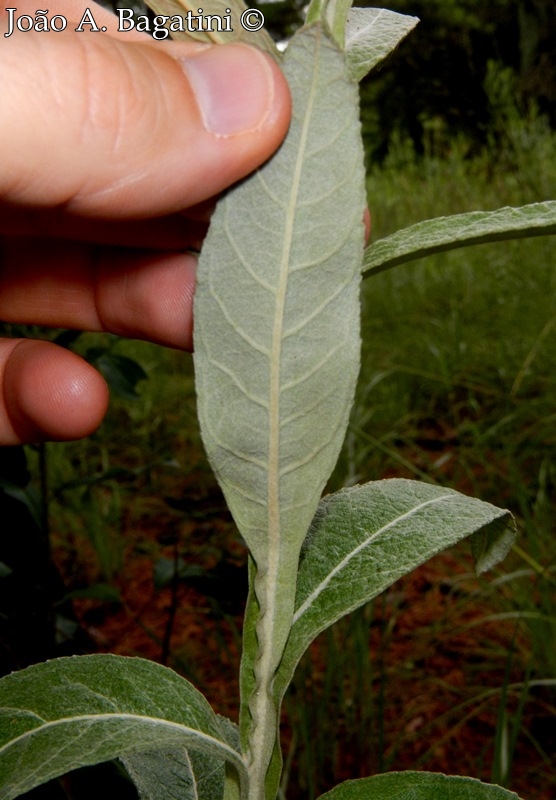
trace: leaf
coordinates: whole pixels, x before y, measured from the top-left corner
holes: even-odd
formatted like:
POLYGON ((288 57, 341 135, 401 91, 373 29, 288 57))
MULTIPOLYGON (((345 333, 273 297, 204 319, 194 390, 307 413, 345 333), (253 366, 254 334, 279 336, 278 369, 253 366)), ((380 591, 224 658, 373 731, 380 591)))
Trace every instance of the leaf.
POLYGON ((308 6, 306 14, 306 23, 311 24, 317 22, 323 23, 326 27, 329 34, 341 50, 345 50, 345 39, 347 18, 351 5, 352 0, 311 0, 308 6))
POLYGON ((243 760, 229 744, 218 719, 203 696, 186 681, 171 670, 146 660, 106 655, 94 655, 59 659, 30 667, 0 679, 0 794, 3 800, 9 800, 49 780, 76 768, 123 756, 135 751, 183 747, 202 752, 218 761, 230 761, 243 776, 244 772, 243 760))
POLYGON ((133 753, 123 756, 121 760, 138 791, 140 800, 219 800, 223 797, 224 783, 224 762, 216 760, 203 753, 198 753, 180 748, 170 748, 143 753, 133 753))
POLYGON ((507 520, 502 517, 475 532, 472 537, 472 554, 474 559, 476 572, 479 575, 491 569, 504 559, 515 541, 516 533, 514 524, 508 527, 507 520))
POLYGON ((108 603, 122 603, 122 598, 120 592, 117 587, 109 584, 99 582, 92 584, 85 588, 74 590, 65 594, 63 598, 69 600, 78 599, 93 599, 108 603))
POLYGON ((4 562, 0 560, 0 578, 5 578, 12 574, 13 570, 4 562))
POLYGON ((546 201, 516 208, 506 207, 493 211, 478 211, 427 220, 401 230, 372 244, 366 249, 363 265, 364 277, 368 277, 406 262, 437 253, 472 245, 519 238, 556 234, 556 201, 546 201))
POLYGON ((133 400, 139 397, 136 387, 139 382, 148 378, 147 374, 138 362, 125 356, 119 355, 102 348, 93 348, 86 353, 86 359, 98 369, 105 379, 114 395, 129 400, 133 400))
POLYGON ((270 559, 298 551, 313 516, 324 485, 336 461, 344 436, 359 366, 359 286, 357 273, 361 255, 364 175, 355 90, 344 77, 342 56, 315 25, 291 41, 283 67, 293 92, 294 118, 288 137, 276 157, 219 203, 199 261, 195 302, 195 367, 201 429, 206 449, 239 528, 261 571, 270 559))
MULTIPOLYGON (((178 748, 168 748, 149 752, 125 754, 121 759, 139 794, 140 800, 219 800, 224 796, 225 764, 200 752, 178 748)), ((231 720, 218 715, 218 721, 228 744, 240 753, 239 731, 237 727, 231 720)))
POLYGON ((515 538, 515 524, 509 512, 452 490, 421 482, 402 479, 388 479, 350 488, 324 498, 321 502, 301 554, 293 625, 276 681, 276 692, 283 693, 290 681, 299 659, 314 638, 341 617, 375 597, 398 579, 434 555, 469 535, 481 532, 483 536, 480 569, 487 562, 490 566, 505 555, 515 538))
POLYGON ((172 38, 178 40, 195 40, 208 44, 243 43, 255 46, 271 55, 274 59, 279 60, 280 54, 268 32, 263 28, 257 31, 249 30, 243 27, 241 20, 242 14, 248 8, 242 0, 205 0, 201 9, 199 3, 188 0, 147 0, 147 4, 156 15, 163 15, 171 17, 176 15, 184 18, 183 31, 171 31, 172 38), (199 26, 199 10, 203 11, 202 15, 204 19, 203 27, 208 30, 196 30, 199 26), (208 15, 217 18, 209 24, 207 20, 208 15), (223 21, 219 27, 219 20, 223 21))
POLYGON ((44 523, 43 514, 42 501, 35 487, 31 485, 22 486, 0 477, 0 493, 4 493, 8 496, 25 506, 33 520, 39 530, 42 529, 44 523))
POLYGON ((290 628, 299 551, 344 438, 359 368, 359 269, 363 250, 364 171, 356 88, 346 76, 343 55, 316 24, 297 33, 288 46, 283 67, 292 93, 293 117, 288 136, 274 158, 219 202, 199 261, 195 302, 195 369, 201 431, 207 453, 236 522, 257 564, 255 591, 260 610, 256 634, 260 660, 255 659, 256 681, 251 710, 253 741, 269 755, 274 744, 266 738, 274 735, 268 690, 290 628))
POLYGON ((419 18, 397 13, 383 9, 353 7, 348 14, 346 33, 346 59, 349 73, 353 80, 359 81, 394 50, 402 40, 412 31, 419 21, 419 18))
POLYGON ((155 563, 153 570, 153 581, 156 589, 160 589, 171 584, 174 579, 182 580, 193 577, 196 578, 207 576, 207 570, 196 564, 192 564, 181 558, 176 559, 172 558, 162 557, 155 563))
POLYGON ((448 776, 434 773, 418 772, 394 772, 342 783, 330 791, 320 796, 319 800, 519 800, 518 795, 501 787, 483 783, 473 778, 448 776))

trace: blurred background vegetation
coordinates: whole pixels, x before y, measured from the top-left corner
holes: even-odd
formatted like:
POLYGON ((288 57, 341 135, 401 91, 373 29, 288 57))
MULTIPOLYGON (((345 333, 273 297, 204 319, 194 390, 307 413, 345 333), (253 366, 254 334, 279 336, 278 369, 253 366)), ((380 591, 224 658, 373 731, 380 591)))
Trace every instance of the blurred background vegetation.
MULTIPOLYGON (((519 520, 519 541, 504 565, 478 580, 465 545, 436 558, 318 639, 300 666, 284 709, 287 797, 312 799, 342 779, 393 769, 419 768, 471 775, 512 788, 527 800, 548 800, 556 795, 556 274, 552 237, 465 249, 405 265, 366 281, 363 290, 363 366, 347 441, 330 488, 394 475, 438 482, 511 509, 519 520)), ((0 450, 0 671, 6 672, 54 655, 100 650, 151 657, 169 664, 197 684, 221 713, 237 714, 237 670, 245 579, 245 552, 203 455, 198 433, 191 356, 109 336, 3 327, 8 335, 48 336, 82 354, 102 370, 112 387, 112 406, 99 432, 82 442, 0 450)), ((428 217, 556 199, 556 14, 553 0, 391 0, 386 7, 422 18, 416 30, 362 86, 362 120, 368 163, 368 191, 375 239, 428 217)), ((90 771, 84 771, 29 796, 83 800, 99 793, 90 771)), ((276 38, 286 37, 301 20, 302 2, 279 2, 261 6, 276 38)), ((114 764, 96 780, 119 780, 121 798, 135 796, 114 764)))

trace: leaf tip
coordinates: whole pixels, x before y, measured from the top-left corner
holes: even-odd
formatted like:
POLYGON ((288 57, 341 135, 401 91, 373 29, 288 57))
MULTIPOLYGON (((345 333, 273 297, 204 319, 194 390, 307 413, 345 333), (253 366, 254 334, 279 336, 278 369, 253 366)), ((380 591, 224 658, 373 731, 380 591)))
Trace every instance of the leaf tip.
POLYGON ((500 563, 506 556, 517 538, 517 527, 513 515, 505 509, 501 515, 475 533, 472 538, 472 551, 477 575, 481 575, 500 563))

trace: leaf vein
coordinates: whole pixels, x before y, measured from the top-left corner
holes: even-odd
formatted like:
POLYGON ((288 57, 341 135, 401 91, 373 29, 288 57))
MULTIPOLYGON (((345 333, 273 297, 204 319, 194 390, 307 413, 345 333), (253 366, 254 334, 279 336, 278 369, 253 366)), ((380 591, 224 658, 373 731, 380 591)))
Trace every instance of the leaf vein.
POLYGON ((345 336, 337 342, 335 346, 326 352, 322 359, 313 365, 311 369, 286 383, 281 388, 281 392, 283 393, 303 384, 320 371, 325 364, 332 359, 337 352, 344 348, 345 344, 345 336))
POLYGON ((210 356, 209 362, 217 369, 227 375, 242 394, 252 402, 267 411, 269 408, 268 402, 266 400, 255 395, 248 390, 246 388, 232 370, 219 362, 210 356))

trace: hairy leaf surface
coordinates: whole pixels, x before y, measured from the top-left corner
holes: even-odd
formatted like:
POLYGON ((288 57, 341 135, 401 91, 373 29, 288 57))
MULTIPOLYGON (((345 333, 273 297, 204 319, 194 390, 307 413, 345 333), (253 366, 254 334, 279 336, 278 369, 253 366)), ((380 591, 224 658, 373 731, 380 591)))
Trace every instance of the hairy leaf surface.
MULTIPOLYGON (((224 761, 196 750, 182 748, 168 748, 146 752, 135 752, 122 756, 121 760, 139 793, 140 800, 220 800, 225 796, 224 792, 226 779, 235 783, 237 778, 233 774, 226 776, 226 765, 224 761)), ((233 722, 225 717, 217 715, 218 722, 228 744, 239 753, 240 749, 239 730, 233 722)))
POLYGON ((335 463, 344 435, 359 367, 359 269, 363 242, 364 177, 356 89, 345 77, 342 55, 316 25, 291 40, 283 66, 293 95, 293 121, 287 138, 279 152, 261 169, 218 204, 200 259, 195 304, 195 363, 201 428, 206 449, 237 523, 259 567, 274 548, 299 548, 315 511, 322 488, 335 463))
POLYGON ((125 755, 134 751, 152 751, 153 747, 162 748, 184 747, 199 751, 220 761, 227 760, 243 773, 243 762, 235 749, 229 745, 218 719, 203 696, 186 681, 171 670, 146 660, 105 655, 94 655, 60 659, 33 666, 3 678, 0 683, 0 794, 3 800, 10 800, 38 785, 78 767, 93 764, 125 755))
POLYGON ((320 800, 520 800, 517 794, 501 787, 487 784, 471 778, 422 772, 399 772, 379 775, 364 779, 348 781, 321 795, 320 800))
POLYGON ((478 550, 481 559, 476 568, 480 571, 504 557, 515 538, 515 525, 509 512, 452 490, 421 482, 402 479, 388 479, 346 489, 322 499, 301 553, 293 626, 277 678, 276 691, 283 692, 289 683, 299 659, 313 639, 323 630, 346 614, 375 597, 395 581, 437 553, 471 534, 482 536, 478 550))
POLYGON ((546 201, 515 208, 506 207, 493 211, 478 211, 427 220, 401 230, 391 235, 378 240, 366 248, 363 266, 364 277, 368 277, 406 262, 441 252, 477 244, 552 234, 556 234, 556 201, 546 201))
POLYGON ((349 12, 347 21, 345 42, 347 63, 350 76, 357 81, 361 80, 372 69, 392 52, 406 35, 410 33, 419 21, 417 17, 405 15, 382 9, 353 7, 349 12))
POLYGON ((359 269, 363 239, 364 177, 355 88, 345 77, 343 57, 317 24, 294 37, 287 50, 283 66, 293 94, 293 122, 283 147, 266 165, 222 200, 215 213, 199 264, 195 308, 195 359, 199 414, 205 446, 239 528, 253 554, 260 574, 272 569, 289 583, 281 589, 286 597, 296 569, 298 552, 342 443, 351 406, 359 364, 359 269))
POLYGON ((205 754, 182 748, 168 748, 144 753, 131 753, 122 757, 122 761, 138 792, 140 800, 222 800, 224 787, 224 762, 210 757, 205 754))

